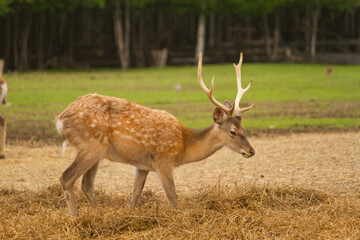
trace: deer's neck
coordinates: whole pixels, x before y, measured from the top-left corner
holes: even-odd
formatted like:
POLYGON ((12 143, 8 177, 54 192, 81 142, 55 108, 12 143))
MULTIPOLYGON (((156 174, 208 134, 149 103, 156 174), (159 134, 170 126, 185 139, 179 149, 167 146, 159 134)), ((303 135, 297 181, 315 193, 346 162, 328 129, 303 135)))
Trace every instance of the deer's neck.
POLYGON ((195 130, 187 128, 184 128, 183 135, 184 140, 185 144, 185 148, 180 160, 179 165, 188 163, 195 162, 202 160, 210 156, 218 150, 224 146, 220 142, 218 135, 218 129, 216 125, 214 125, 207 128, 199 130, 195 130))

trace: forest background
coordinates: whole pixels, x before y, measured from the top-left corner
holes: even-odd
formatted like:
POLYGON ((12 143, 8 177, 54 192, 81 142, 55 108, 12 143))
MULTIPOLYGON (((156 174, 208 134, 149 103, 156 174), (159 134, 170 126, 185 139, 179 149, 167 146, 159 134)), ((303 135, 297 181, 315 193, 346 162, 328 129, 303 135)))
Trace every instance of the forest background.
POLYGON ((5 71, 20 71, 32 69, 112 67, 127 68, 131 67, 160 66, 167 64, 193 64, 199 51, 205 52, 205 63, 235 62, 239 51, 243 51, 248 61, 264 62, 268 61, 346 63, 360 63, 360 0, 354 0, 140 0, 4 0, 0 0, 0 58, 5 59, 5 71))

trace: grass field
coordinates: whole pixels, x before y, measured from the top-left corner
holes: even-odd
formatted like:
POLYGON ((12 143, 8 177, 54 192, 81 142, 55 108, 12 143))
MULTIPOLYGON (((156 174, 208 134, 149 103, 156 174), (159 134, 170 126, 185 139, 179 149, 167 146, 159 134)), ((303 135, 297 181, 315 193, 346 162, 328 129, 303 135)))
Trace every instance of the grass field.
MULTIPOLYGON (((125 71, 109 69, 84 71, 68 70, 61 70, 5 74, 9 88, 8 101, 12 105, 1 109, 1 115, 8 120, 8 139, 18 140, 41 139, 49 139, 57 136, 54 125, 54 118, 59 113, 70 103, 80 96, 89 93, 96 93, 124 98, 146 106, 166 110, 173 114, 184 124, 193 128, 201 128, 211 124, 213 107, 200 87, 196 78, 196 67, 177 67, 134 69, 125 71), (173 90, 176 84, 181 84, 183 90, 179 91, 173 90)), ((254 110, 247 113, 243 125, 252 133, 275 131, 305 131, 339 129, 358 129, 360 125, 360 68, 356 66, 333 66, 334 75, 325 75, 325 65, 294 64, 253 64, 243 63, 243 85, 247 84, 252 75, 255 79, 251 90, 243 97, 242 105, 256 104, 254 110)), ((209 87, 211 77, 215 74, 215 97, 219 100, 223 101, 227 99, 233 101, 236 94, 235 71, 230 63, 225 65, 204 65, 203 70, 203 78, 209 87)))

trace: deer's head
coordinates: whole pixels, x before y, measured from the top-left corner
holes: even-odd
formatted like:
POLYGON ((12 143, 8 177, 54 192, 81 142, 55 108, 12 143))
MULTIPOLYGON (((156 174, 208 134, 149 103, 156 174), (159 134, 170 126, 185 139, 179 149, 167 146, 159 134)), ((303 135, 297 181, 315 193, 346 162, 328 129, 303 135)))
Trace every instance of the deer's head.
POLYGON ((216 126, 220 140, 223 145, 236 152, 241 153, 244 157, 248 158, 253 156, 255 152, 251 145, 248 141, 246 137, 245 129, 241 125, 243 113, 251 109, 253 106, 246 107, 244 108, 240 108, 239 105, 241 98, 246 91, 248 91, 252 83, 253 79, 252 78, 248 86, 244 90, 241 86, 241 67, 243 59, 242 53, 240 53, 240 59, 238 65, 234 65, 236 71, 238 92, 233 106, 227 101, 223 104, 219 102, 213 97, 214 83, 214 76, 212 80, 210 89, 207 88, 204 83, 201 76, 202 68, 202 53, 199 57, 198 68, 198 80, 200 85, 210 99, 212 103, 217 106, 214 111, 213 115, 213 119, 216 125, 216 126), (233 115, 234 110, 235 110, 235 114, 233 115))

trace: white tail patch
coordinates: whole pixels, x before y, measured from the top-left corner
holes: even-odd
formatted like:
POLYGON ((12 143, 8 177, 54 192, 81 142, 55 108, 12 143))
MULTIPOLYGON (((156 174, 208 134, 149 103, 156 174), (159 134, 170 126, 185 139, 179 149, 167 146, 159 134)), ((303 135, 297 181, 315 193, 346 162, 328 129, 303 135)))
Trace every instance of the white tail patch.
POLYGON ((63 133, 63 124, 61 120, 57 118, 56 121, 56 127, 58 132, 62 137, 63 133))
POLYGON ((69 142, 66 140, 65 140, 62 145, 63 151, 62 149, 62 154, 64 154, 67 146, 68 146, 69 142))

